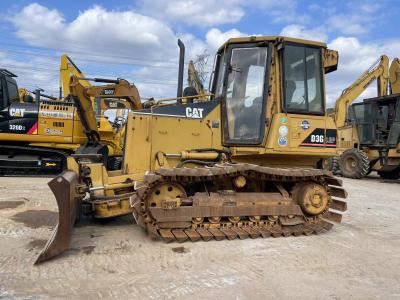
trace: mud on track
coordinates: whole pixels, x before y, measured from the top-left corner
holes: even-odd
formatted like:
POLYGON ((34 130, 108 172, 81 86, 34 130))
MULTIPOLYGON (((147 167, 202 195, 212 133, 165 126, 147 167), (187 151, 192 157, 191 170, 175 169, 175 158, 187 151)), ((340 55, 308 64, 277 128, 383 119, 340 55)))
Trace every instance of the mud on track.
POLYGON ((193 298, 244 299, 286 298, 309 299, 398 299, 400 295, 400 244, 399 205, 400 185, 382 182, 373 177, 362 180, 344 180, 344 186, 349 193, 347 200, 348 210, 343 216, 342 224, 337 224, 328 234, 282 238, 166 244, 148 239, 143 231, 130 217, 104 223, 95 223, 85 220, 75 231, 70 250, 56 260, 37 266, 32 265, 35 257, 49 236, 57 207, 54 199, 46 185, 49 178, 0 178, 0 298, 11 299, 93 299, 104 298, 179 299, 193 298), (40 220, 30 217, 41 216, 40 220))

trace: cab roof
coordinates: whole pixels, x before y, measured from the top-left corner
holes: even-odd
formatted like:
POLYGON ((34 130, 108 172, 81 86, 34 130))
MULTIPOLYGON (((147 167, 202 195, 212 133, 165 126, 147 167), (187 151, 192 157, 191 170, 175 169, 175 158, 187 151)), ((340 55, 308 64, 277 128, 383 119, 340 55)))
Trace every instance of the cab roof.
POLYGON ((218 53, 219 52, 223 51, 228 45, 233 44, 246 43, 257 42, 261 42, 265 41, 270 42, 274 41, 281 42, 288 42, 300 44, 305 45, 317 46, 323 48, 327 48, 327 47, 326 43, 321 42, 302 39, 288 37, 280 36, 248 36, 246 37, 230 38, 218 49, 218 53))

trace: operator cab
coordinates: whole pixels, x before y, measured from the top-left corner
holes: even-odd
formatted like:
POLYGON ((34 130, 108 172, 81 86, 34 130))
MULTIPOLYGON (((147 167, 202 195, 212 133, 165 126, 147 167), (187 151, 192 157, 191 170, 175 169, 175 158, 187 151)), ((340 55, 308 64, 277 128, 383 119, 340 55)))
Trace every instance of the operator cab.
POLYGON ((400 141, 400 94, 381 97, 366 99, 361 103, 355 103, 350 108, 351 110, 352 122, 357 126, 360 145, 378 149, 381 148, 395 148, 400 141))
POLYGON ((20 101, 19 100, 18 86, 14 78, 18 76, 9 71, 5 69, 0 69, 0 111, 3 110, 8 107, 11 103, 20 101))
POLYGON ((211 90, 215 99, 220 100, 223 126, 223 141, 225 145, 262 145, 265 139, 266 127, 271 116, 266 115, 266 109, 268 101, 269 91, 273 82, 269 82, 269 75, 273 60, 272 56, 278 56, 282 76, 280 81, 284 85, 277 90, 282 90, 283 98, 281 112, 311 115, 325 115, 325 101, 323 87, 323 74, 324 70, 322 56, 322 44, 305 44, 297 43, 292 39, 277 37, 251 37, 249 38, 237 38, 231 39, 220 48, 216 56, 215 69, 211 90))

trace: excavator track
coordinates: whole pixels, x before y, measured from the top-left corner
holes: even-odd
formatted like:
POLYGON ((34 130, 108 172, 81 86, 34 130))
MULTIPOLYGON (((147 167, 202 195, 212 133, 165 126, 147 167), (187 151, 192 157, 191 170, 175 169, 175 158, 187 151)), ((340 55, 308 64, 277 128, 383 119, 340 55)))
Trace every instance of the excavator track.
POLYGON ((347 198, 347 192, 341 187, 343 183, 328 171, 315 169, 286 168, 288 169, 265 167, 249 164, 224 164, 211 167, 161 169, 146 175, 143 183, 130 199, 134 212, 134 216, 138 224, 146 228, 150 236, 169 242, 225 240, 252 238, 308 235, 329 231, 333 226, 332 222, 341 222, 342 215, 338 212, 344 212, 347 208, 346 203, 338 198, 347 198))
POLYGON ((66 169, 66 161, 67 157, 70 153, 62 150, 47 148, 16 145, 0 145, 0 176, 36 176, 55 175, 59 174, 66 169))

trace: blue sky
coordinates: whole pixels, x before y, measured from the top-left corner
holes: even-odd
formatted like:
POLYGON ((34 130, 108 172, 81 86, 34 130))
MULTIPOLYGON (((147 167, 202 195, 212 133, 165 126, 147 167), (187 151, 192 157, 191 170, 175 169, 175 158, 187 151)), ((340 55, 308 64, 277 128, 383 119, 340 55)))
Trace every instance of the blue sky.
MULTIPOLYGON (((400 56, 400 17, 400 0, 367 1, 255 0, 240 1, 236 0, 171 0, 133 1, 125 0, 103 1, 84 0, 78 1, 43 1, 15 0, 0 2, 1 15, 0 28, 0 65, 19 75, 18 84, 33 89, 40 86, 50 94, 56 94, 58 89, 58 66, 60 53, 67 53, 88 76, 123 77, 135 83, 143 97, 166 97, 175 95, 178 49, 175 42, 179 37, 185 42, 187 49, 187 61, 206 51, 211 55, 206 71, 210 69, 216 48, 228 38, 241 35, 284 35, 326 41, 329 47, 339 51, 340 58, 339 69, 327 78, 328 101, 331 105, 343 90, 384 53, 391 57, 400 56)), ((371 87, 364 96, 376 95, 375 87, 371 87)))

